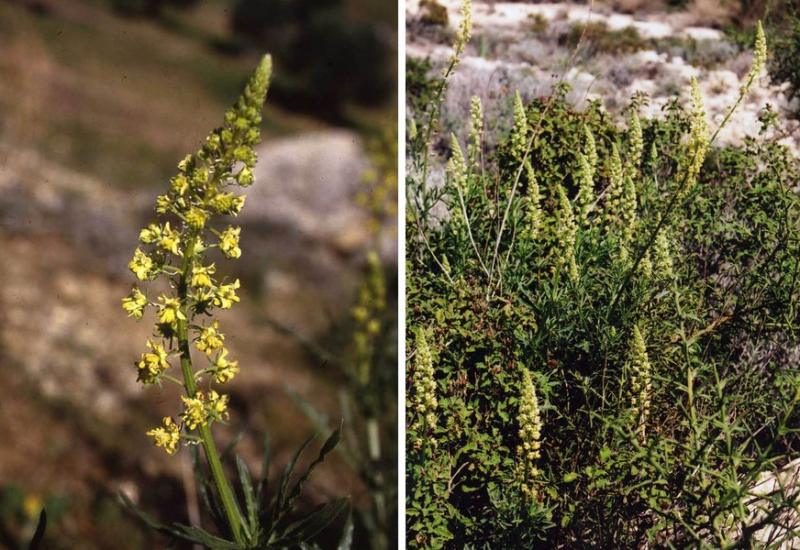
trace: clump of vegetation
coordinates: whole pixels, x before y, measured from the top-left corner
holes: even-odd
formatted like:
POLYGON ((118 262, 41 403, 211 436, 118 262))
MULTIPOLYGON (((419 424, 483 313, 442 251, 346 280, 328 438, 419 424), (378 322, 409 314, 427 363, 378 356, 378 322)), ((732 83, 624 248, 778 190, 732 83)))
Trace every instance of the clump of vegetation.
POLYGON ((582 25, 574 24, 568 27, 568 31, 558 35, 558 45, 570 48, 576 48, 580 42, 582 55, 589 57, 593 57, 599 54, 606 54, 617 55, 633 53, 648 48, 648 42, 641 37, 634 27, 618 30, 609 29, 607 23, 603 21, 597 21, 582 25))
POLYGON ((428 25, 447 27, 449 23, 449 16, 446 7, 435 0, 421 0, 420 5, 420 20, 423 24, 428 25))
MULTIPOLYGON (((640 96, 627 108, 628 126, 620 129, 597 101, 581 112, 566 101, 567 85, 525 106, 517 93, 511 135, 489 156, 483 148, 483 106, 473 99, 466 144, 452 136, 444 186, 430 185, 432 127, 417 128, 408 139, 407 394, 407 538, 410 548, 777 548, 794 535, 780 525, 800 508, 797 490, 777 485, 765 493, 753 489, 760 478, 776 474, 791 458, 798 441, 800 374, 793 357, 800 331, 796 302, 800 296, 800 198, 793 189, 800 171, 785 147, 750 138, 741 146, 715 150, 697 82, 692 82, 691 107, 686 111, 674 100, 661 118, 639 119, 640 96)), ((754 65, 742 86, 741 103, 767 58, 764 36, 759 31, 754 65)), ((457 42, 447 77, 464 45, 457 42)))

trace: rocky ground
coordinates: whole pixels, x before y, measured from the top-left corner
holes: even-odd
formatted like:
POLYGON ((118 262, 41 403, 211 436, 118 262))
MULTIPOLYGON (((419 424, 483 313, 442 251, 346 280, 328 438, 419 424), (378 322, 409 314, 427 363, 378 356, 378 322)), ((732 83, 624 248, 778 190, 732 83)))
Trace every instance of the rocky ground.
MULTIPOLYGON (((618 113, 638 91, 649 95, 649 105, 641 110, 640 115, 657 116, 663 106, 673 97, 680 96, 683 103, 688 103, 690 78, 696 77, 701 88, 712 129, 719 124, 735 102, 752 60, 751 51, 742 51, 719 30, 702 26, 705 17, 683 12, 643 11, 635 15, 615 13, 605 7, 570 4, 478 2, 473 5, 474 35, 457 71, 450 81, 441 120, 447 136, 452 131, 465 132, 460 123, 468 112, 470 98, 476 94, 483 100, 486 120, 509 119, 514 90, 519 90, 523 101, 549 93, 554 83, 563 80, 574 88, 568 98, 578 106, 591 99, 602 99, 609 112, 618 113), (588 28, 581 49, 575 52, 575 45, 587 24, 588 28)), ((407 24, 407 56, 414 58, 430 58, 438 68, 451 53, 452 37, 460 19, 460 0, 440 0, 450 18, 448 27, 427 25, 419 20, 427 11, 415 0, 406 2, 407 24)), ((719 136, 718 143, 737 143, 746 135, 757 135, 760 127, 758 117, 766 103, 785 115, 791 106, 787 103, 784 86, 773 84, 765 73, 719 136)), ((796 152, 800 151, 800 131, 798 122, 784 117, 785 135, 774 136, 796 152)))

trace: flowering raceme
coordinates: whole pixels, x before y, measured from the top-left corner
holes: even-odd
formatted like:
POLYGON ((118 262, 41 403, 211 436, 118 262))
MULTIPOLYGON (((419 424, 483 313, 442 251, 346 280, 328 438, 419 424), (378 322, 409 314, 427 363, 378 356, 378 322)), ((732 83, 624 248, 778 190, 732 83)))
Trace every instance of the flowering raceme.
POLYGON ((225 335, 219 330, 219 319, 207 320, 215 309, 229 309, 238 301, 239 281, 218 280, 216 263, 206 261, 206 255, 217 248, 224 258, 235 259, 241 256, 239 245, 240 227, 228 226, 218 231, 211 226, 217 216, 237 216, 244 205, 244 196, 235 195, 234 188, 250 186, 254 181, 253 169, 257 158, 253 148, 259 141, 260 111, 265 98, 271 71, 271 59, 265 55, 243 94, 234 106, 225 113, 224 125, 210 133, 199 151, 182 160, 166 194, 157 198, 156 212, 163 218, 143 228, 139 236, 140 244, 128 266, 140 282, 165 277, 170 281, 171 294, 159 294, 154 302, 135 284, 130 295, 123 299, 123 308, 134 318, 141 319, 148 307, 155 308, 157 319, 153 339, 147 341, 148 350, 137 364, 138 378, 144 385, 161 384, 163 380, 178 383, 185 389, 178 423, 171 417, 163 418, 163 426, 147 432, 157 446, 163 447, 170 455, 178 451, 180 439, 201 440, 211 463, 216 454, 208 428, 211 423, 227 419, 228 396, 217 391, 216 386, 229 382, 239 371, 238 361, 228 359, 229 351, 224 347, 225 335), (194 369, 190 351, 192 341, 208 362, 207 368, 194 369), (172 356, 179 361, 183 380, 169 375, 172 356), (198 430, 199 436, 182 433, 198 430), (212 376, 208 379, 203 377, 204 372, 212 376))

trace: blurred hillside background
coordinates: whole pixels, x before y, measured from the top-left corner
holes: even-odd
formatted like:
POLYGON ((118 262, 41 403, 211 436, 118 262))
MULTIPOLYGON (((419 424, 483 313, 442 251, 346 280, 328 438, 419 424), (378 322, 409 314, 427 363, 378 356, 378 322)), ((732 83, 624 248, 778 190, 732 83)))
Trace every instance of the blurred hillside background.
MULTIPOLYGON (((168 541, 149 532, 120 506, 116 493, 122 489, 144 509, 165 520, 191 521, 195 505, 189 458, 169 457, 144 435, 166 415, 176 415, 174 394, 137 385, 135 366, 151 330, 147 319, 137 324, 120 307, 134 277, 126 268, 141 228, 154 218, 155 197, 166 188, 178 162, 222 122, 223 111, 237 98, 263 52, 273 53, 275 71, 265 110, 256 186, 250 188, 242 217, 242 259, 217 266, 229 277, 242 279, 243 303, 219 316, 242 372, 232 384, 231 426, 214 428, 223 443, 246 431, 238 449, 255 473, 264 433, 273 438, 273 478, 301 442, 321 427, 337 426, 348 403, 353 417, 344 448, 359 449, 365 413, 380 424, 380 458, 338 456, 319 470, 304 498, 307 508, 332 497, 351 495, 356 509, 356 547, 388 548, 396 541, 396 512, 385 509, 396 484, 396 288, 397 4, 392 0, 0 0, 0 5, 0 315, 0 548, 26 548, 41 507, 50 513, 45 548, 118 549, 166 548, 168 541), (370 250, 379 252, 388 299, 371 362, 371 391, 355 400, 350 366, 355 360, 353 309, 366 276, 370 250), (303 398, 315 408, 303 413, 303 398)), ((344 518, 322 540, 335 540, 344 518)))

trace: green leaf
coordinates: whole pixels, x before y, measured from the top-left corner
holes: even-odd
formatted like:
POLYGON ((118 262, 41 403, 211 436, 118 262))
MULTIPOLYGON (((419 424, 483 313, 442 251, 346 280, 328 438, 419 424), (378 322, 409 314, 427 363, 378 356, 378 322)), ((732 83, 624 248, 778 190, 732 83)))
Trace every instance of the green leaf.
POLYGON ((236 462, 245 502, 250 533, 253 534, 257 533, 258 523, 258 515, 257 504, 252 484, 251 476, 245 463, 239 456, 236 456, 236 462))
POLYGON ((47 521, 47 516, 46 511, 42 508, 39 518, 38 524, 33 537, 28 547, 28 550, 37 550, 43 538, 46 529, 47 521))
POLYGON ((286 533, 272 544, 273 546, 280 547, 284 547, 293 546, 309 540, 327 526, 341 513, 349 507, 349 498, 344 497, 333 502, 320 505, 301 520, 288 527, 286 533))
POLYGON ((578 472, 569 472, 563 476, 563 482, 566 483, 570 483, 577 479, 580 475, 578 472))

